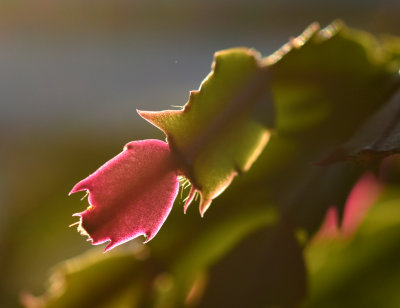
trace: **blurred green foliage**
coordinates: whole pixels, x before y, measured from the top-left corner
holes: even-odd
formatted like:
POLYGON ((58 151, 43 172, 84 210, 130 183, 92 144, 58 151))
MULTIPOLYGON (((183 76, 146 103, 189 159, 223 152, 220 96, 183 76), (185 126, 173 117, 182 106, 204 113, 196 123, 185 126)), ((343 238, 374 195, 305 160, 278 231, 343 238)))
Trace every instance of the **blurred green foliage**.
POLYGON ((329 240, 314 240, 305 250, 305 258, 309 274, 310 288, 310 295, 303 307, 376 307, 380 306, 391 307, 399 307, 400 299, 397 287, 400 275, 400 265, 398 261, 400 250, 399 240, 400 232, 400 201, 399 186, 389 185, 381 195, 380 199, 373 206, 352 238, 337 238, 329 240))

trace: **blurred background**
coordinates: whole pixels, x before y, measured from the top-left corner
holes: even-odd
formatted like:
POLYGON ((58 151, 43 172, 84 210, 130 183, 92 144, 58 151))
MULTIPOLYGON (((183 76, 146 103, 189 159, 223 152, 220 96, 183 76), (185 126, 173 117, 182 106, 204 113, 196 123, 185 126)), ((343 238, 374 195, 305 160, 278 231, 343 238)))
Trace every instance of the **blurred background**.
POLYGON ((49 271, 58 262, 78 255, 91 247, 76 231, 67 226, 75 221, 70 214, 84 209, 87 203, 79 201, 80 196, 66 197, 71 187, 121 150, 124 144, 134 139, 163 138, 163 134, 136 115, 136 109, 159 110, 185 104, 190 90, 196 89, 210 70, 213 54, 217 50, 238 46, 254 47, 265 56, 276 50, 292 36, 298 35, 310 23, 318 21, 324 26, 337 18, 343 19, 349 26, 366 30, 375 34, 386 33, 400 35, 400 2, 395 0, 275 1, 250 0, 196 1, 171 0, 167 1, 132 1, 124 0, 102 1, 55 0, 17 1, 5 0, 0 2, 0 262, 0 307, 19 307, 19 295, 26 290, 37 295, 44 292, 49 271))

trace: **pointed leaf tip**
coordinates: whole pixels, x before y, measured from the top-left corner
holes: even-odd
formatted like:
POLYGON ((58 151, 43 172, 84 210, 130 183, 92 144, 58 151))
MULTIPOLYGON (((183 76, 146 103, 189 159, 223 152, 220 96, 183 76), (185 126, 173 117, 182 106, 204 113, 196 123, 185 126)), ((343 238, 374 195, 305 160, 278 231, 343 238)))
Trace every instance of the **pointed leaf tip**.
POLYGON ((184 213, 186 214, 188 208, 192 201, 194 200, 197 190, 192 186, 190 190, 189 194, 186 201, 185 200, 184 209, 184 213))
POLYGON ((204 217, 204 215, 207 210, 211 204, 212 200, 210 199, 202 199, 200 204, 199 209, 201 217, 204 217))

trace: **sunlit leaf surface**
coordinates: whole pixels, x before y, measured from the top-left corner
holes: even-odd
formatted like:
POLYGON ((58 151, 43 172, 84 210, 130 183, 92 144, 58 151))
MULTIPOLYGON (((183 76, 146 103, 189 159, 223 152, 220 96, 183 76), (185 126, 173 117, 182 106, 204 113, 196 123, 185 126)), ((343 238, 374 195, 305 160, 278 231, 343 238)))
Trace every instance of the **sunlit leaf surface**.
POLYGON ((255 121, 251 117, 256 104, 258 104, 268 90, 268 85, 267 81, 268 73, 263 70, 260 55, 253 50, 242 48, 216 52, 212 71, 202 83, 198 91, 191 91, 188 103, 180 110, 172 110, 157 112, 138 111, 140 115, 150 122, 164 131, 172 148, 182 160, 182 173, 191 181, 193 189, 199 191, 201 196, 200 211, 203 215, 213 199, 225 190, 236 174, 247 171, 267 144, 270 134, 266 127, 255 121))

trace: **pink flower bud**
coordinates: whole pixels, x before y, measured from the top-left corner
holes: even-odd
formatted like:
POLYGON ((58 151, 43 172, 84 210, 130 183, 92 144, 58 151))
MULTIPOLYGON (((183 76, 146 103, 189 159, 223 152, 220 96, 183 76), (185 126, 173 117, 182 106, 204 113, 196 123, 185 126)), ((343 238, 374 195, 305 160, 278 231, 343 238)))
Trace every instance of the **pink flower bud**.
POLYGON ((179 189, 179 184, 172 154, 167 143, 159 140, 144 140, 127 143, 122 152, 102 166, 92 174, 74 186, 69 194, 86 190, 89 194, 88 198, 90 206, 84 211, 73 215, 80 217, 78 230, 87 235, 94 245, 110 241, 104 250, 107 251, 117 246, 141 235, 146 237, 146 242, 150 241, 157 233, 169 214, 179 189))

